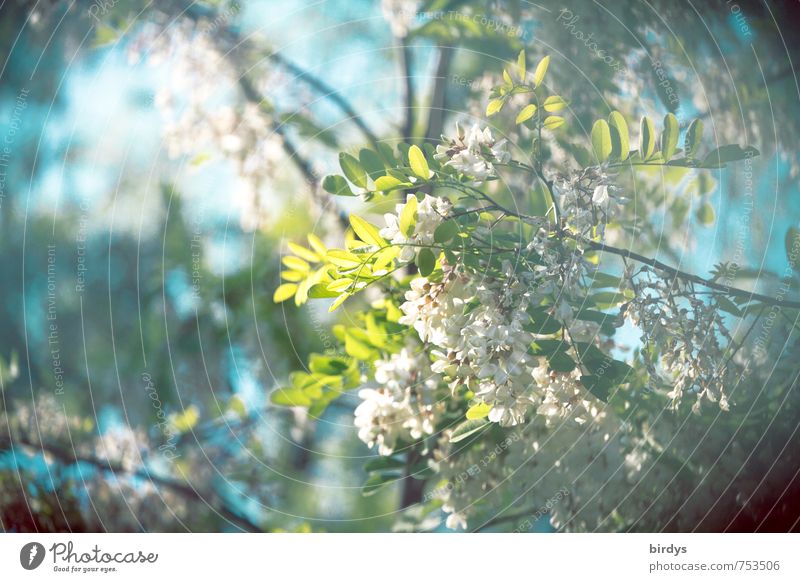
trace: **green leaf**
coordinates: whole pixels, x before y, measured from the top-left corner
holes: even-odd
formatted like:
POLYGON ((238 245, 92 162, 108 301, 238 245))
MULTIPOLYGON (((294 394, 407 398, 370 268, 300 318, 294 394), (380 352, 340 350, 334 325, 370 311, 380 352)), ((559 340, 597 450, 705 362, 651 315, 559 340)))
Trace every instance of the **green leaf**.
POLYGON ((543 127, 549 130, 553 130, 559 127, 565 123, 564 118, 559 116, 548 116, 543 123, 543 127))
POLYGON ((526 58, 525 51, 523 48, 518 55, 517 60, 517 65, 518 73, 520 81, 524 83, 525 79, 526 71, 526 58))
POLYGON ((418 254, 416 259, 416 263, 420 273, 424 277, 426 277, 432 273, 435 267, 436 261, 436 257, 430 248, 422 248, 418 254))
POLYGON ((514 84, 512 79, 510 75, 506 69, 504 69, 502 75, 505 82, 509 87, 513 87, 514 84))
POLYGON ((736 316, 741 317, 742 313, 740 309, 729 299, 723 295, 715 295, 715 298, 720 309, 723 311, 736 316))
POLYGON ((680 130, 678 121, 675 115, 668 112, 664 118, 664 128, 661 137, 661 150, 664 161, 665 162, 669 161, 675 153, 679 137, 680 130))
POLYGON ((372 348, 364 342, 355 337, 351 330, 347 330, 345 337, 345 352, 352 357, 362 361, 369 361, 377 356, 377 351, 372 348))
POLYGON ((355 185, 361 188, 367 188, 367 176, 364 169, 356 158, 345 152, 339 153, 339 160, 340 166, 346 178, 355 185))
POLYGON ((713 207, 710 202, 704 201, 706 202, 701 203, 696 212, 696 217, 700 223, 707 226, 713 224, 715 220, 715 212, 713 207))
POLYGON ((365 472, 370 473, 379 471, 383 471, 395 469, 402 469, 405 465, 404 461, 395 457, 389 456, 380 456, 369 459, 364 465, 363 468, 365 472))
POLYGON ((293 388, 281 388, 271 393, 270 397, 270 401, 274 404, 282 406, 299 407, 308 407, 312 402, 302 389, 291 387, 293 388))
POLYGON ((379 155, 370 149, 364 148, 359 152, 359 162, 373 181, 385 173, 385 167, 379 155))
POLYGON ((488 426, 489 422, 484 419, 475 419, 473 420, 468 420, 462 423, 455 428, 450 438, 450 443, 457 443, 482 430, 488 426))
POLYGON ((550 60, 550 55, 546 56, 538 63, 533 75, 533 81, 534 87, 538 87, 542 82, 548 68, 550 60))
POLYGON ((611 136, 608 123, 602 119, 596 121, 592 127, 591 136, 594 153, 598 161, 602 163, 606 161, 611 153, 612 149, 611 136))
POLYGON ((590 296, 589 298, 594 305, 600 309, 607 309, 618 305, 630 299, 625 293, 619 292, 599 292, 590 296))
POLYGON ((447 220, 438 225, 434 232, 434 242, 441 244, 446 243, 456 236, 459 231, 459 226, 457 222, 453 220, 447 220))
POLYGON ((319 298, 331 298, 338 297, 340 293, 330 290, 328 283, 319 283, 313 285, 308 289, 307 296, 310 298, 318 299, 319 298))
POLYGON ((532 118, 535 113, 537 108, 535 104, 529 104, 522 109, 517 116, 515 122, 518 125, 532 118))
POLYGON ((684 153, 689 158, 693 158, 695 155, 701 142, 704 126, 702 120, 696 119, 691 122, 688 128, 684 140, 684 153))
POLYGON ((567 102, 560 96, 553 95, 548 97, 544 100, 543 107, 547 112, 555 112, 559 111, 563 109, 567 106, 567 102))
POLYGON ((580 380, 584 387, 592 393, 596 397, 603 402, 607 402, 612 388, 613 388, 613 384, 609 379, 604 376, 596 375, 582 375, 580 380))
POLYGON ((577 365, 573 359, 563 351, 558 351, 547 358, 549 366, 554 371, 567 373, 573 371, 577 365))
POLYGON ((412 170, 416 176, 426 181, 430 176, 430 170, 428 164, 422 151, 418 146, 412 145, 408 152, 409 163, 412 170))
POLYGON ((642 161, 647 161, 652 156, 655 149, 655 133, 652 121, 646 117, 642 117, 640 125, 640 140, 639 151, 642 161))
POLYGON ((377 228, 357 215, 350 215, 350 223, 354 231, 359 238, 366 243, 374 246, 381 247, 385 246, 386 242, 380 234, 377 228))
POLYGON ((377 472, 370 475, 362 488, 362 496, 370 496, 375 494, 382 488, 401 479, 403 474, 399 473, 389 473, 377 472))
POLYGON ((620 112, 614 110, 609 117, 609 121, 612 143, 612 156, 621 161, 625 161, 628 157, 630 150, 629 133, 626 121, 620 112))
POLYGON ((324 190, 334 195, 341 196, 355 196, 344 177, 339 175, 328 175, 323 179, 322 186, 324 190))
POLYGON ((410 237, 416 224, 418 201, 414 195, 408 197, 408 201, 404 206, 399 218, 399 228, 401 233, 406 237, 410 237))
POLYGON ((743 148, 737 144, 723 145, 709 153, 704 159, 702 163, 702 167, 715 168, 723 166, 729 162, 733 162, 756 156, 760 153, 757 149, 751 146, 743 148))
POLYGON ((492 406, 482 402, 472 406, 467 410, 466 415, 467 420, 475 420, 484 418, 488 416, 492 408, 492 406))
POLYGON ((486 109, 486 115, 489 117, 493 116, 501 110, 504 104, 504 99, 500 98, 501 99, 494 99, 489 102, 486 109))
POLYGON ((297 290, 298 286, 293 283, 286 283, 279 286, 274 293, 273 300, 276 304, 287 300, 294 296, 297 290))
POLYGON ((348 361, 341 357, 322 355, 324 354, 312 353, 309 359, 309 368, 312 372, 332 376, 340 375, 348 369, 350 365, 348 361))

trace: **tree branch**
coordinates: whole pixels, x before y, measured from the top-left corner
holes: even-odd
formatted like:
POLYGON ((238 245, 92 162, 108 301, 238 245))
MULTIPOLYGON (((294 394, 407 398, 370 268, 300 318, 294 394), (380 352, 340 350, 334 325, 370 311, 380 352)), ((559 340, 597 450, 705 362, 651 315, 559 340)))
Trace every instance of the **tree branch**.
POLYGON ((414 102, 415 102, 413 81, 412 76, 412 65, 411 61, 412 57, 410 49, 401 39, 400 52, 400 57, 402 72, 404 83, 404 94, 403 101, 405 106, 404 115, 404 120, 401 132, 401 139, 410 139, 412 135, 414 124, 414 102))
MULTIPOLYGON (((134 477, 142 478, 160 486, 167 488, 189 499, 207 504, 207 498, 191 486, 163 477, 151 473, 145 469, 130 471, 124 468, 121 464, 112 462, 94 457, 82 457, 63 447, 51 443, 47 444, 39 444, 19 438, 16 442, 7 437, 1 437, 0 442, 0 449, 9 449, 15 445, 20 446, 25 446, 50 455, 65 465, 83 463, 90 465, 102 471, 109 471, 113 474, 119 473, 134 477)), ((245 517, 238 514, 224 507, 212 508, 223 517, 244 531, 256 533, 264 533, 263 529, 245 517)))
POLYGON ((449 47, 440 45, 437 49, 438 53, 438 57, 431 100, 429 108, 429 114, 427 128, 425 136, 427 141, 438 142, 443 131, 445 114, 447 109, 446 104, 447 86, 453 49, 449 47))
POLYGON ((784 300, 780 295, 776 298, 750 291, 740 289, 705 279, 697 275, 685 272, 657 260, 626 249, 622 249, 586 239, 580 239, 592 249, 631 259, 650 266, 668 273, 677 278, 719 291, 727 295, 749 299, 755 299, 767 304, 778 306, 783 306, 800 310, 800 301, 784 300))

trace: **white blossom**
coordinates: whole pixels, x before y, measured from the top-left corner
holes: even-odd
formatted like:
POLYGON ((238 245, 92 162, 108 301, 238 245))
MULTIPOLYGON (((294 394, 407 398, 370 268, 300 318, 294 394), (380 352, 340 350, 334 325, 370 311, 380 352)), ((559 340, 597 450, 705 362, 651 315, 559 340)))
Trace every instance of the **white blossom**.
POLYGON ((465 135, 457 126, 457 137, 442 145, 437 146, 436 160, 446 160, 445 165, 450 166, 470 177, 474 178, 477 183, 483 183, 487 178, 495 175, 494 163, 507 163, 510 159, 510 155, 506 150, 506 140, 495 141, 489 128, 481 129, 478 124, 474 124, 465 135))

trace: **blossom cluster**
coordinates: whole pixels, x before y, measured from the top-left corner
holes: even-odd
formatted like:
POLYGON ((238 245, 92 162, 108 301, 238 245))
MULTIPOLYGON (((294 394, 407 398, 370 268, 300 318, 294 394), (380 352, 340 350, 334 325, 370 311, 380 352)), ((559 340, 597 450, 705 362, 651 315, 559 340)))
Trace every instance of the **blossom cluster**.
POLYGON ((432 371, 424 353, 413 353, 412 347, 405 347, 398 353, 375 363, 374 381, 367 383, 359 392, 361 402, 355 411, 355 425, 358 429, 358 437, 372 448, 377 444, 380 455, 391 455, 402 441, 408 443, 434 433, 436 423, 443 408, 443 403, 437 399, 437 389, 440 383, 440 377, 432 371))
POLYGON ((387 226, 380 231, 380 235, 393 244, 401 247, 399 259, 404 262, 412 261, 423 247, 432 245, 434 241, 434 232, 437 226, 443 222, 450 212, 452 204, 445 198, 427 195, 417 204, 416 217, 416 223, 412 233, 404 233, 400 227, 401 217, 407 205, 415 195, 408 193, 406 202, 397 204, 395 208, 396 213, 385 213, 384 218, 387 226))
POLYGON ((697 395, 693 410, 699 412, 703 400, 718 404, 726 412, 729 408, 727 389, 735 384, 735 366, 726 355, 726 345, 731 345, 733 340, 722 316, 720 306, 714 301, 706 301, 692 293, 682 282, 663 273, 658 273, 644 266, 639 273, 640 281, 634 285, 643 286, 647 281, 646 290, 636 294, 634 298, 625 308, 625 316, 642 330, 645 359, 651 378, 663 378, 665 384, 672 386, 668 396, 676 406, 687 392, 697 395))
POLYGON ((444 165, 451 167, 473 179, 474 183, 478 185, 496 175, 494 163, 507 163, 510 159, 510 154, 506 149, 506 139, 495 141, 489 128, 480 129, 479 124, 475 124, 465 133, 461 128, 457 127, 456 137, 452 139, 443 138, 447 142, 437 146, 437 152, 435 158, 441 161, 445 160, 444 165))

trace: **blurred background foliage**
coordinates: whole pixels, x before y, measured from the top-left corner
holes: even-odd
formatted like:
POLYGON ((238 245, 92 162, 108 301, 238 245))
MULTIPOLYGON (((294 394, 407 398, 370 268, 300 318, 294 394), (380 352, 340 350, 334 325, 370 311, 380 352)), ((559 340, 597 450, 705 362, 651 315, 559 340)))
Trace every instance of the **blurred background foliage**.
MULTIPOLYGON (((271 406, 266 395, 314 352, 331 351, 330 318, 323 307, 300 310, 272 303, 284 240, 302 240, 306 232, 341 237, 341 219, 355 205, 330 200, 318 185, 323 175, 336 168, 337 153, 407 136, 434 142, 459 119, 482 118, 487 90, 522 47, 534 58, 551 54, 550 83, 570 101, 568 131, 551 153, 556 161, 587 135, 593 121, 616 108, 630 118, 674 112, 682 124, 700 115, 717 143, 755 144, 763 154, 748 168, 714 172, 708 180, 689 180, 680 172, 625 178, 636 195, 639 224, 628 233, 638 250, 706 272, 722 261, 738 261, 737 285, 773 291, 786 264, 785 242, 799 220, 797 139, 800 134, 796 65, 799 61, 795 3, 727 2, 621 1, 609 6, 583 0, 560 2, 471 1, 379 2, 368 0, 213 2, 112 0, 26 2, 10 0, 0 7, 0 131, 3 179, 0 200, 2 266, 0 316, 0 522, 5 531, 386 531, 415 518, 396 487, 363 497, 364 462, 371 454, 355 436, 350 397, 337 400, 319 420, 271 406), (734 258, 743 215, 750 220, 743 255, 734 258)), ((798 376, 786 359, 797 352, 789 321, 780 342, 770 348, 786 367, 775 379, 793 390, 798 376)), ((514 118, 493 117, 496 132, 512 131, 514 118)), ((394 201, 374 201, 374 212, 390 206, 394 201)))

